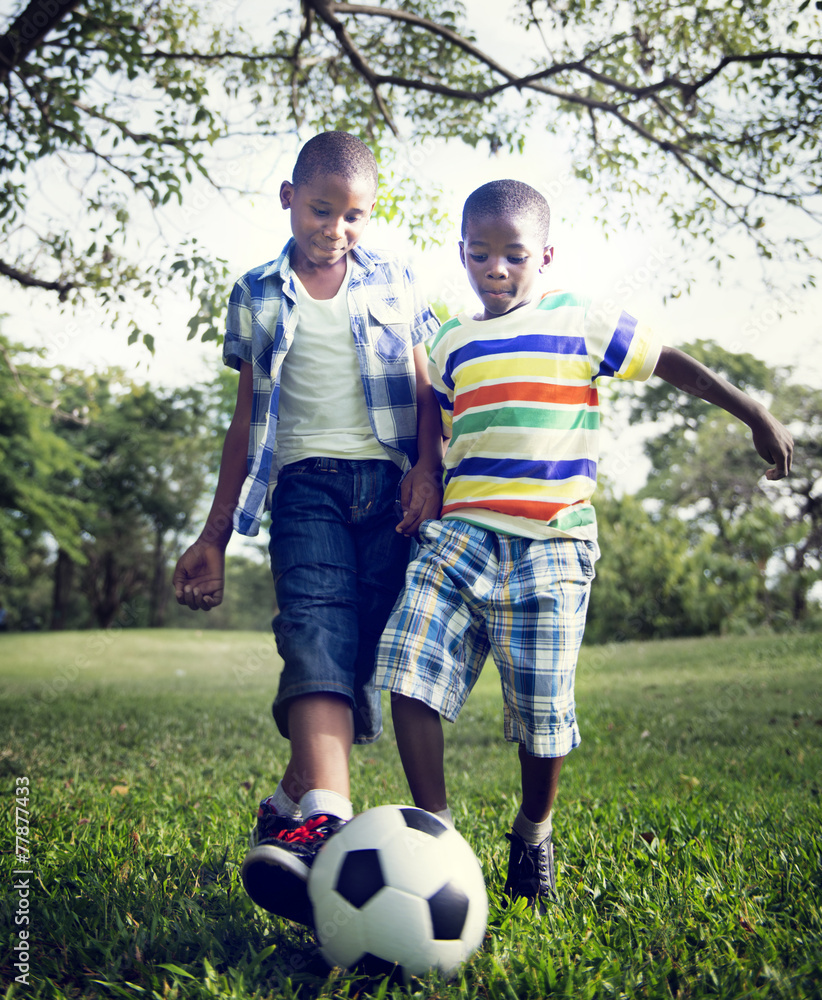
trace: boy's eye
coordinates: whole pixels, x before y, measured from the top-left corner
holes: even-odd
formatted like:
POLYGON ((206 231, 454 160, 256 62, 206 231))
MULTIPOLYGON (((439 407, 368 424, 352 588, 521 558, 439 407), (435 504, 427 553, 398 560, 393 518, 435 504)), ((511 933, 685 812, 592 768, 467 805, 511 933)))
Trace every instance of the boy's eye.
POLYGON ((509 257, 508 262, 512 264, 523 264, 528 258, 523 256, 521 257, 509 257))
POLYGON ((329 214, 328 211, 319 209, 317 208, 313 208, 314 213, 319 216, 326 216, 329 214))
POLYGON ((472 261, 479 262, 483 262, 487 259, 487 255, 477 254, 469 254, 472 261))

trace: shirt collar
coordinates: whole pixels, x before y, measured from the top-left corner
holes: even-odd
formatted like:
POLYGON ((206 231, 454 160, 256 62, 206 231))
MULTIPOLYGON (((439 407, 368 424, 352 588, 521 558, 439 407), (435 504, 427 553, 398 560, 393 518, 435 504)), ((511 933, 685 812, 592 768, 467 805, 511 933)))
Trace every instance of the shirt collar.
MULTIPOLYGON (((372 273, 378 264, 383 262, 387 259, 378 251, 370 250, 357 244, 349 253, 355 266, 351 273, 351 278, 361 278, 372 273)), ((260 277, 266 278, 273 276, 279 276, 283 283, 287 284, 293 272, 290 263, 290 254, 295 242, 292 236, 287 243, 279 256, 267 265, 260 277)))

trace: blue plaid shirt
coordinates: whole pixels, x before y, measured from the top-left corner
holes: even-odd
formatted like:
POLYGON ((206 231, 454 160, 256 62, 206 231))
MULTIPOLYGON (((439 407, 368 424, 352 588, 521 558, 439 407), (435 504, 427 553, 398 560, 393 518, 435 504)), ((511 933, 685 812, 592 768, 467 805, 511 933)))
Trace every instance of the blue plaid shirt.
MULTIPOLYGON (((348 254, 351 272, 347 296, 354 346, 357 353, 372 431, 391 459, 406 471, 417 459, 416 379, 412 348, 428 339, 439 328, 439 322, 421 296, 410 271, 397 257, 357 246, 348 254)), ((290 260, 293 238, 276 260, 252 269, 236 282, 229 300, 223 355, 224 364, 238 370, 245 361, 253 367, 253 409, 248 451, 248 471, 234 516, 235 531, 256 536, 276 473, 276 440, 281 367, 298 325, 298 307, 290 260)))

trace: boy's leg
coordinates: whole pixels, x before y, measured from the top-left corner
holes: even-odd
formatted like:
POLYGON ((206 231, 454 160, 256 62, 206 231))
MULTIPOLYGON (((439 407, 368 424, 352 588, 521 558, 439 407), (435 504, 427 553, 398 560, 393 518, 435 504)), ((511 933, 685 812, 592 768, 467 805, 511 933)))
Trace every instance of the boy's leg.
POLYGON ((288 726, 291 745, 291 757, 283 779, 284 790, 293 801, 298 802, 311 789, 327 789, 349 799, 350 791, 348 762, 353 741, 353 723, 352 710, 348 699, 334 694, 318 693, 292 699, 288 709, 288 726))
POLYGON ((483 613, 496 577, 494 535, 461 521, 430 521, 420 527, 420 549, 408 567, 403 594, 395 605, 376 652, 376 686, 391 692, 392 710, 399 751, 415 804, 450 822, 443 769, 443 737, 441 716, 453 722, 478 678, 490 651, 483 613))
POLYGON ((444 742, 441 718, 438 712, 421 701, 398 694, 392 694, 392 714, 400 757, 415 805, 432 813, 440 813, 447 808, 446 789, 444 770, 444 742))
POLYGON ((575 667, 583 634, 593 568, 593 552, 586 543, 554 538, 544 542, 501 538, 500 562, 505 564, 505 585, 499 590, 489 616, 489 634, 502 681, 505 706, 505 738, 518 743, 523 804, 507 837, 511 843, 505 892, 512 897, 524 897, 543 912, 555 889, 551 814, 564 757, 580 742, 574 706, 575 667))
POLYGON ((547 901, 554 895, 556 887, 552 835, 552 810, 564 757, 538 757, 530 754, 524 744, 519 744, 522 791, 522 805, 514 821, 511 833, 506 835, 510 845, 507 876, 504 891, 512 898, 523 897, 544 914, 547 901))
POLYGON ((351 477, 347 471, 350 464, 323 460, 311 460, 288 467, 280 477, 272 502, 271 555, 279 612, 273 626, 284 665, 273 715, 281 732, 291 740, 291 757, 282 782, 283 794, 300 805, 301 821, 292 826, 263 817, 252 839, 254 847, 244 859, 242 871, 244 886, 256 903, 273 912, 310 925, 312 918, 305 882, 316 845, 352 815, 348 792, 348 762, 353 734, 352 713, 357 637, 356 555, 349 526, 351 477))
POLYGON ((273 625, 284 666, 274 712, 279 729, 291 741, 291 757, 282 782, 285 793, 300 805, 303 826, 261 843, 258 850, 243 863, 244 882, 253 898, 267 908, 283 915, 282 900, 287 894, 297 899, 300 887, 292 884, 295 878, 304 882, 321 843, 352 816, 348 768, 352 743, 374 741, 381 731, 380 699, 373 682, 374 648, 401 586, 410 542, 396 532, 395 500, 401 472, 391 461, 357 461, 315 459, 287 467, 274 493, 270 550, 280 612, 273 625))
POLYGON ((527 819, 534 824, 541 824, 549 819, 557 791, 560 773, 565 757, 537 757, 530 755, 524 745, 520 744, 519 750, 522 790, 522 811, 527 819))
POLYGON ((393 462, 378 461, 361 464, 355 483, 351 512, 357 567, 357 619, 356 692, 354 712, 354 742, 358 744, 373 742, 381 730, 375 730, 373 719, 381 725, 381 700, 374 681, 376 649, 395 603, 402 589, 410 553, 410 539, 395 530, 399 521, 398 500, 402 472, 393 462))

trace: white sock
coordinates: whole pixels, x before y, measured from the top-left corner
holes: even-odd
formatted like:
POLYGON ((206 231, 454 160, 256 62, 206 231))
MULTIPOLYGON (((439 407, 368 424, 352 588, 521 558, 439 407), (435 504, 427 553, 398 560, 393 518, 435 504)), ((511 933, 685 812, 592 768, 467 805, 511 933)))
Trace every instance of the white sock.
POLYGON ((519 834, 526 843, 535 845, 543 842, 552 832, 552 816, 551 812, 546 819, 539 823, 535 823, 528 819, 521 807, 513 823, 513 830, 519 834))
POLYGON ((306 820, 312 816, 322 813, 335 816, 348 822, 353 816, 353 808, 350 800, 340 794, 328 789, 312 789, 302 796, 299 803, 303 819, 306 820))
POLYGON ((300 805, 289 797, 284 789, 282 781, 280 781, 275 792, 269 798, 278 815, 300 820, 302 816, 300 805))
POLYGON ((448 806, 442 810, 434 812, 433 815, 437 816, 441 820, 448 826, 451 828, 455 828, 455 827, 450 808, 448 806))

